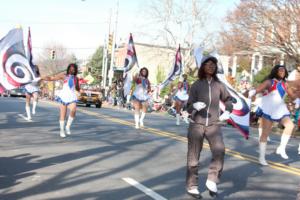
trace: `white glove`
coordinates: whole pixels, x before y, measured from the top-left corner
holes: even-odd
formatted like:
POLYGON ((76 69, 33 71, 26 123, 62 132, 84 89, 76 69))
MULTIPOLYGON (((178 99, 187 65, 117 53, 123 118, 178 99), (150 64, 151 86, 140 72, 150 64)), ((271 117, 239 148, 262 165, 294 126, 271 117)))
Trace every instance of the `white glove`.
POLYGON ((206 105, 204 102, 195 102, 197 103, 193 103, 193 108, 197 110, 198 111, 199 111, 207 106, 206 105))
POLYGON ((36 77, 38 78, 34 78, 32 81, 32 83, 36 83, 40 81, 41 79, 41 77, 36 77))
POLYGON ((229 119, 230 117, 230 112, 225 110, 222 115, 219 116, 219 121, 224 121, 229 119))
POLYGON ((188 122, 189 113, 186 111, 182 111, 182 112, 181 114, 183 119, 188 125, 189 121, 188 122))
POLYGON ((300 106, 300 98, 296 98, 294 101, 295 105, 295 109, 298 109, 300 106))
POLYGON ((256 91, 257 90, 253 89, 249 91, 248 94, 248 98, 252 98, 256 93, 256 91))

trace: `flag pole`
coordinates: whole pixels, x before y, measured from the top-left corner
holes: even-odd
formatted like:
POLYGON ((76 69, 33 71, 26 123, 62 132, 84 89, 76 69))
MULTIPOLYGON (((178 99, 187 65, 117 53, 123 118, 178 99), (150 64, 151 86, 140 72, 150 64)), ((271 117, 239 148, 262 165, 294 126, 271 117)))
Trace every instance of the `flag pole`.
POLYGON ((109 85, 113 84, 112 83, 112 81, 114 74, 113 68, 114 66, 114 62, 115 50, 116 38, 117 32, 118 18, 119 2, 119 0, 117 0, 116 16, 115 23, 115 28, 113 38, 112 48, 111 59, 109 74, 109 85))

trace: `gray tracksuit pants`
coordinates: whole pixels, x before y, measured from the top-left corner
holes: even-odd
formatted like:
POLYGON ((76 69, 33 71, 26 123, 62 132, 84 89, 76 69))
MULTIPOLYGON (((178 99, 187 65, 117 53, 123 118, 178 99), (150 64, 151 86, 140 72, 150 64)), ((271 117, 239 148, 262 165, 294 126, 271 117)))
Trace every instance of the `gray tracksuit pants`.
POLYGON ((200 124, 190 123, 188 131, 188 145, 187 160, 187 164, 186 185, 187 189, 198 188, 198 180, 199 160, 201 151, 203 146, 204 138, 208 141, 212 155, 211 164, 210 162, 208 173, 208 179, 214 182, 218 183, 223 169, 224 158, 225 152, 225 148, 220 127, 219 125, 212 125, 206 127, 200 124))

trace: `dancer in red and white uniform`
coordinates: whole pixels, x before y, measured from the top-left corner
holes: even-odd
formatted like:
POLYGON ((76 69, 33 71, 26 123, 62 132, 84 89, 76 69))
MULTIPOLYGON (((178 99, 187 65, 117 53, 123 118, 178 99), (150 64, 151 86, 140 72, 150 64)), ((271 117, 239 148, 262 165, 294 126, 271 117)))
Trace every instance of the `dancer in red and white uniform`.
POLYGON ((267 138, 272 129, 273 122, 277 121, 281 123, 285 127, 282 135, 280 144, 276 151, 277 154, 281 155, 281 158, 288 159, 286 152, 286 146, 289 140, 293 130, 294 126, 293 122, 290 118, 290 113, 284 100, 285 95, 287 94, 294 99, 298 97, 294 95, 286 82, 286 79, 288 75, 287 68, 283 65, 276 65, 272 70, 267 79, 260 85, 255 89, 249 91, 249 97, 251 97, 258 93, 263 93, 266 89, 268 92, 264 95, 263 95, 257 109, 256 114, 261 117, 262 133, 259 143, 259 161, 261 165, 268 165, 265 159, 265 153, 267 145, 267 138))
POLYGON ((68 65, 67 72, 56 76, 43 78, 44 80, 49 81, 63 80, 64 81, 62 90, 58 92, 58 94, 55 100, 62 104, 60 104, 60 117, 59 121, 60 127, 60 135, 62 138, 66 137, 66 134, 70 136, 71 132, 70 128, 75 117, 76 111, 76 106, 77 98, 76 91, 80 91, 79 84, 79 78, 78 80, 77 75, 78 69, 77 64, 72 63, 68 65), (64 127, 68 107, 70 111, 66 127, 64 127))
POLYGON ((174 97, 175 102, 176 114, 176 125, 180 125, 180 114, 182 110, 182 109, 187 102, 187 101, 189 97, 188 93, 189 89, 189 85, 187 79, 187 75, 185 74, 179 79, 177 91, 174 97))
MULTIPOLYGON (((32 106, 32 114, 35 115, 36 113, 36 108, 38 101, 39 84, 40 78, 37 78, 32 82, 24 86, 26 98, 26 104, 25 108, 27 116, 26 120, 30 121, 32 120, 31 116, 31 112, 30 107, 31 99, 33 99, 32 106)), ((35 74, 36 72, 36 77, 39 77, 40 75, 39 70, 37 65, 35 65, 35 70, 36 68, 35 74)))
POLYGON ((149 94, 151 90, 151 87, 150 82, 148 78, 148 73, 149 75, 148 69, 145 67, 140 70, 139 74, 133 77, 133 87, 135 88, 132 95, 133 107, 134 105, 135 112, 134 116, 135 120, 135 128, 138 129, 144 126, 144 120, 147 110, 148 105, 148 101, 150 97, 149 94), (141 114, 140 112, 141 108, 142 110, 141 114))

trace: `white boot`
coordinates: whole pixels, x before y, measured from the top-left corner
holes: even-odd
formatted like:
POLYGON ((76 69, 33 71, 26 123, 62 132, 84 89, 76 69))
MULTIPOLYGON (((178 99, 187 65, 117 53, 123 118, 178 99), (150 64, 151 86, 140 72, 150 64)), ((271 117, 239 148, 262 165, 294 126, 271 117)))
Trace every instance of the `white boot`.
POLYGON ((259 145, 259 162, 260 164, 265 166, 268 165, 268 164, 265 159, 265 155, 267 143, 265 142, 260 142, 259 145))
POLYGON ((180 124, 180 114, 176 114, 176 125, 179 126, 180 124))
POLYGON ((300 143, 298 149, 298 153, 300 156, 300 143))
POLYGON ((64 129, 64 123, 66 122, 62 121, 59 121, 60 125, 60 137, 64 138, 65 137, 66 137, 64 129))
POLYGON ((138 129, 139 129, 139 114, 134 114, 135 122, 135 128, 138 129))
POLYGON ((27 116, 27 120, 30 121, 32 120, 31 115, 30 108, 31 107, 27 106, 25 108, 27 116))
POLYGON ((71 135, 71 133, 70 128, 74 119, 73 117, 69 116, 68 119, 66 127, 66 133, 67 135, 71 135))
POLYGON ((37 101, 33 101, 32 112, 33 116, 34 114, 35 116, 36 112, 37 101))
POLYGON ((277 154, 280 154, 283 159, 288 159, 288 157, 286 153, 286 146, 289 140, 290 136, 291 135, 282 134, 281 139, 280 145, 278 147, 276 151, 277 154))
POLYGON ((140 123, 140 127, 144 127, 144 125, 143 121, 145 117, 145 113, 143 112, 142 111, 141 116, 139 121, 140 123))

